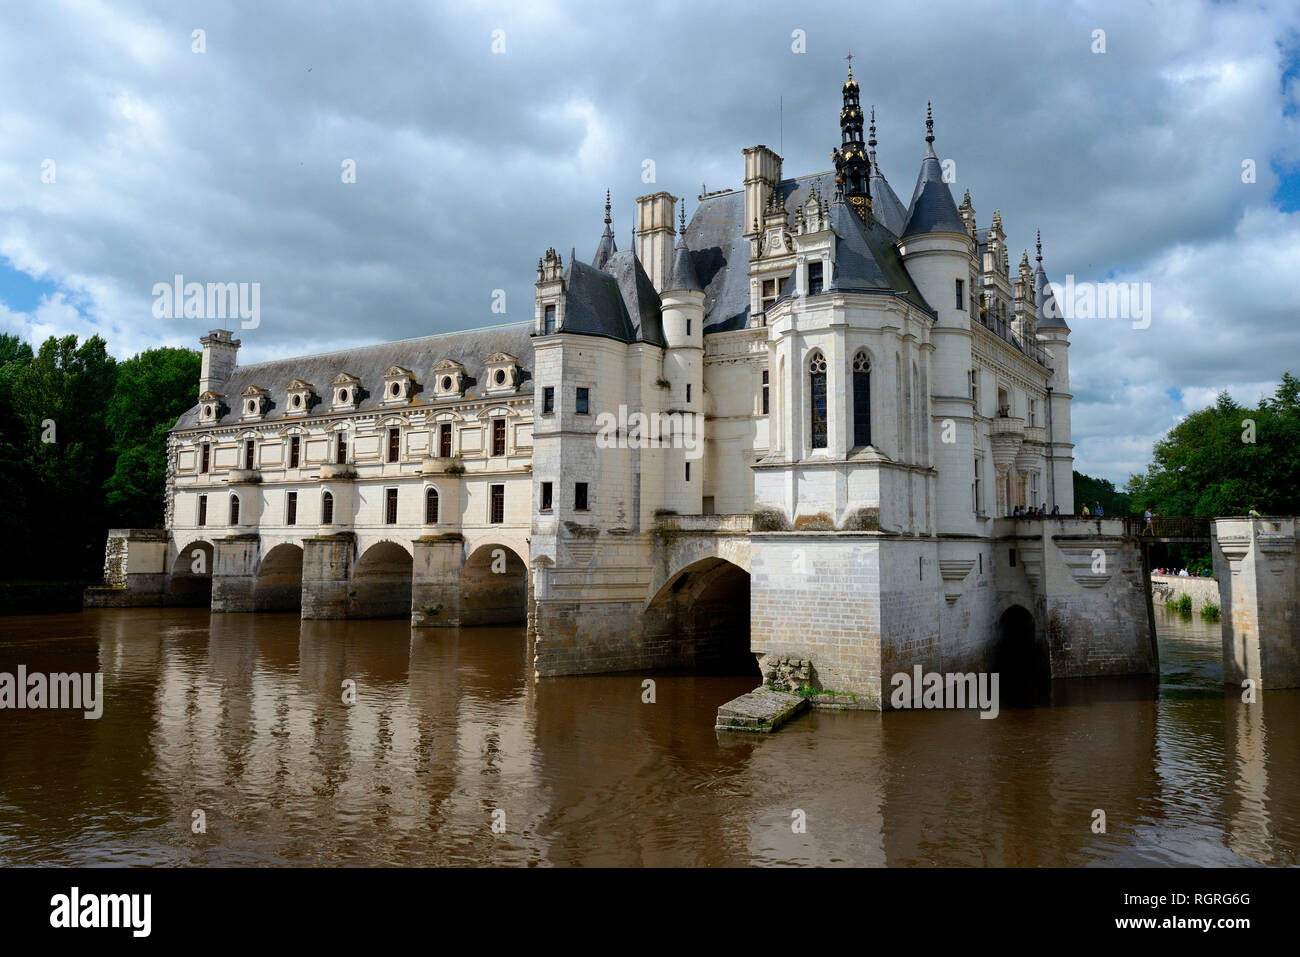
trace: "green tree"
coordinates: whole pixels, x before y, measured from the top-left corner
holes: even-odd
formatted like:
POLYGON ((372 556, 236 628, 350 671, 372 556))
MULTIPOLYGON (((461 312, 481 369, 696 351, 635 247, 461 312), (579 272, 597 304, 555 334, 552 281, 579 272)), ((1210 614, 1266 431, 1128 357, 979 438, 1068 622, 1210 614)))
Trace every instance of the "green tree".
POLYGON ((1086 506, 1091 512, 1095 502, 1100 501, 1106 516, 1118 516, 1132 514, 1134 509, 1129 495, 1116 489, 1110 480, 1089 476, 1074 470, 1073 475, 1074 499, 1077 512, 1086 506))

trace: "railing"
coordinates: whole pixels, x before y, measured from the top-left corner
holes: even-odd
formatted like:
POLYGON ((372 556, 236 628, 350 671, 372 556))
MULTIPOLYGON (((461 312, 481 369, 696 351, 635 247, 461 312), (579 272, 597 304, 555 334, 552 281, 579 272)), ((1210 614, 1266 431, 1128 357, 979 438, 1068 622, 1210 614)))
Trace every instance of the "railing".
POLYGON ((1147 530, 1146 520, 1139 516, 1125 516, 1125 534, 1140 537, 1144 536, 1162 539, 1188 539, 1209 541, 1211 519, 1186 516, 1155 516, 1151 522, 1151 529, 1147 530))
POLYGON ((978 321, 983 327, 1027 356, 1045 367, 1050 368, 1050 356, 1043 347, 1036 342, 1027 342, 1017 338, 1010 322, 1004 319, 996 318, 989 320, 986 313, 982 312, 978 321))

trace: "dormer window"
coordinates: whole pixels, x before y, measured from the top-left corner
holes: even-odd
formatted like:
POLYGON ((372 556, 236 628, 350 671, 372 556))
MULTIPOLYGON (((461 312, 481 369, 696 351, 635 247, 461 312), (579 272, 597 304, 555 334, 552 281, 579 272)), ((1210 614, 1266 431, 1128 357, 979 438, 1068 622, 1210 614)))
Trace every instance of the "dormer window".
POLYGON ((355 409, 360 398, 361 380, 357 377, 345 372, 338 375, 332 380, 333 398, 332 409, 337 410, 348 410, 355 409))
POLYGON ((287 414, 292 415, 302 415, 309 412, 315 399, 316 391, 312 384, 300 379, 295 379, 289 383, 287 394, 287 414))
POLYGON ((384 376, 384 382, 383 403, 388 405, 408 402, 414 394, 415 384, 414 374, 411 370, 395 365, 387 369, 384 376))
MULTIPOLYGON (((460 398, 468 385, 467 371, 464 365, 455 360, 444 358, 433 365, 435 399, 460 398)), ((488 388, 493 390, 493 368, 488 368, 488 388)))
POLYGON ((269 393, 263 388, 256 386, 250 386, 242 392, 242 419, 259 419, 265 415, 268 403, 269 393))
POLYGON ((484 390, 485 394, 497 394, 517 391, 522 377, 522 371, 518 361, 514 356, 501 352, 490 354, 485 362, 487 384, 484 390))
POLYGON ((211 391, 205 391, 199 397, 200 407, 199 414, 201 422, 209 423, 217 421, 221 413, 221 395, 211 391))

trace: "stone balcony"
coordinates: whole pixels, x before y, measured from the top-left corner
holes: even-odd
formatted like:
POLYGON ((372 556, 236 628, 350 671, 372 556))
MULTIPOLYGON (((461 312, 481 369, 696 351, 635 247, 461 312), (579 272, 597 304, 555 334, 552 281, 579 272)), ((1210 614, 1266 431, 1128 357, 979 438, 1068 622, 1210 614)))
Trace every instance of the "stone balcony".
POLYGON ((230 469, 227 478, 228 484, 234 485, 239 484, 258 484, 262 482, 262 474, 256 469, 230 469))
POLYGON ((428 456, 421 461, 420 474, 425 475, 440 475, 455 476, 464 475, 465 467, 463 460, 456 456, 447 457, 433 456, 428 456))
POLYGON ((1004 416, 999 416, 992 419, 990 425, 990 432, 992 436, 1010 435, 1020 439, 1025 438, 1026 430, 1023 418, 1004 416))
POLYGON ((333 464, 327 463, 320 466, 320 479, 324 480, 328 479, 333 480, 349 480, 357 477, 357 471, 355 466, 349 463, 333 464))

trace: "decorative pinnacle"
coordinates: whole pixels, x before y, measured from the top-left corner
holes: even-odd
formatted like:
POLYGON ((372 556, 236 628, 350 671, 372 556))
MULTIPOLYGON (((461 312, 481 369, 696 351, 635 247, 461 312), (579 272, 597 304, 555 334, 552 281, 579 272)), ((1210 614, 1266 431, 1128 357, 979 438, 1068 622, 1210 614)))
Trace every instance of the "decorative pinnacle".
POLYGON ((925 138, 927 143, 933 143, 934 138, 932 110, 930 101, 927 101, 927 115, 926 124, 927 134, 925 138))
POLYGON ((869 147, 873 149, 877 146, 874 104, 871 108, 870 127, 870 137, 868 143, 869 147))
POLYGON ((679 219, 679 225, 680 223, 679 231, 684 235, 685 226, 684 197, 681 201, 679 219))
POLYGON ((853 79, 851 62, 854 57, 851 50, 845 58, 848 63, 848 79, 851 80, 853 79))
POLYGON ((606 225, 611 225, 611 213, 610 190, 607 188, 607 193, 605 207, 605 217, 604 221, 606 225))
POLYGON ((1041 230, 1036 230, 1036 262, 1041 265, 1042 257, 1041 230))

